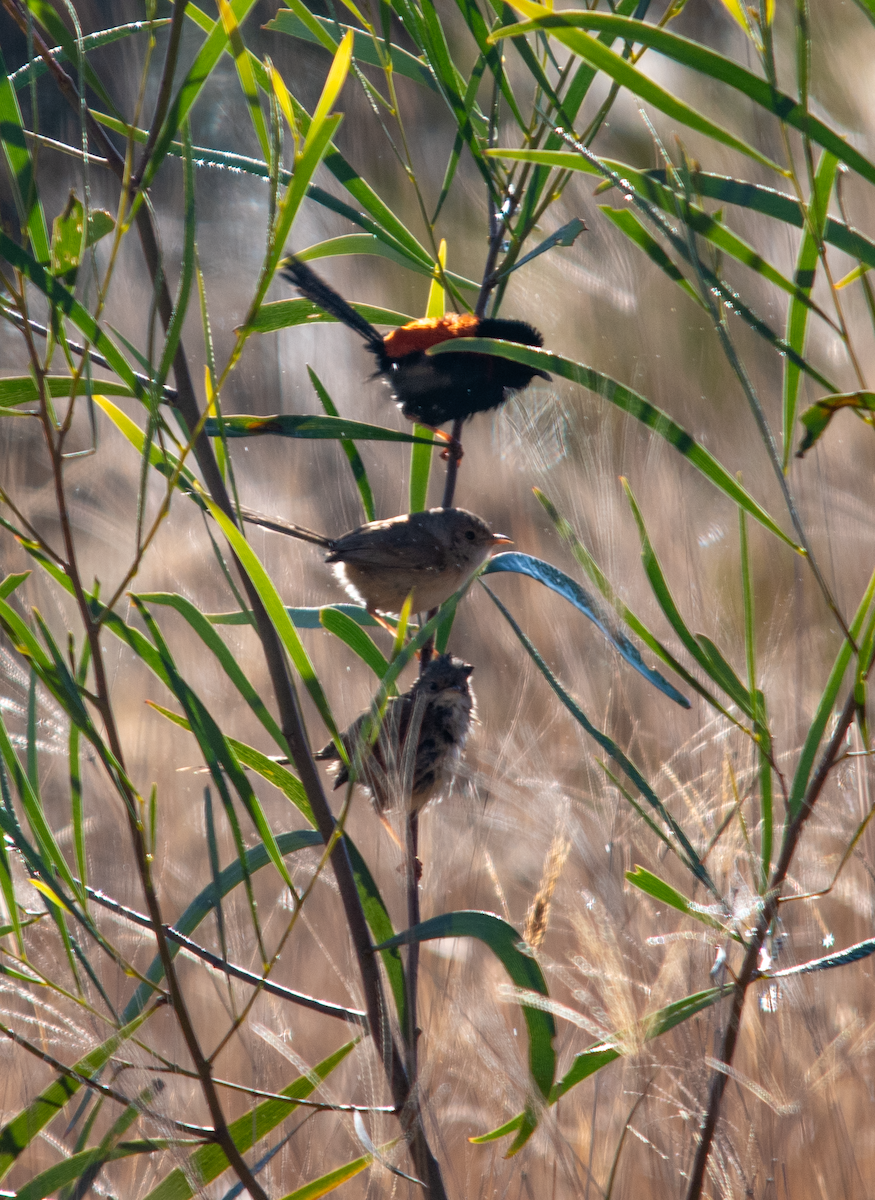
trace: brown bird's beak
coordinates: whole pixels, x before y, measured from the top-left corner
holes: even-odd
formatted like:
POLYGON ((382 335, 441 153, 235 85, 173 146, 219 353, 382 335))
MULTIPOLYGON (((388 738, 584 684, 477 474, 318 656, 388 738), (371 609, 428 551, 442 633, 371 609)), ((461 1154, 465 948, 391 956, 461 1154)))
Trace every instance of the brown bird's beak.
POLYGON ((513 539, 503 534, 496 533, 492 535, 492 540, 491 544, 494 546, 502 544, 513 544, 513 539))

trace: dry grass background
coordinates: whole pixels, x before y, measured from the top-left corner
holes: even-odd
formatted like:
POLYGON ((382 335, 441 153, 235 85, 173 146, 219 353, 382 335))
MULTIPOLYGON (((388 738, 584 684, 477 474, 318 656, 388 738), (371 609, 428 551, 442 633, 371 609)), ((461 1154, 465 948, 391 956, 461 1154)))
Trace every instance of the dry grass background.
MULTIPOLYGON (((707 984, 719 939, 627 886, 623 874, 639 862, 687 891, 689 882, 602 773, 594 746, 561 707, 487 597, 476 588, 459 612, 451 647, 474 664, 479 720, 455 791, 423 817, 423 916, 465 907, 493 910, 521 930, 546 878, 553 887, 537 956, 558 1006, 560 1073, 584 1046, 707 984)), ((620 1149, 613 1197, 681 1195, 725 1012, 719 1006, 604 1069, 544 1114, 538 1133, 515 1159, 502 1158, 508 1143, 468 1144, 521 1109, 527 1090, 525 1026, 498 964, 479 943, 427 943, 421 963, 421 1087, 429 1133, 452 1197, 601 1197, 620 1149)), ((691 627, 712 637, 743 676, 744 647, 736 512, 671 450, 579 387, 534 387, 495 418, 480 415, 469 424, 456 500, 514 537, 517 548, 577 572, 530 490, 540 486, 571 521, 630 608, 670 639, 641 569, 639 540, 617 476, 629 478, 678 603, 691 627)), ((872 1194, 875 1016, 869 962, 754 989, 712 1158, 711 1196, 863 1198, 872 1194)), ((627 381, 683 424, 777 516, 781 501, 743 399, 704 316, 606 224, 587 181, 572 184, 555 212, 556 224, 581 214, 590 232, 517 274, 502 312, 538 323, 548 347, 627 381)), ((622 664, 591 625, 531 580, 502 577, 493 586, 584 709, 639 765, 700 848, 756 782, 749 742, 695 698, 689 713, 675 707, 622 664)), ((130 653, 108 643, 106 657, 132 775, 144 793, 157 784, 160 896, 170 919, 208 882, 201 766, 193 740, 144 704, 169 698, 130 653)), ((779 761, 790 772, 840 638, 820 596, 788 550, 751 528, 760 659, 779 761)), ((315 368, 344 415, 402 427, 355 338, 338 325, 253 338, 222 399, 227 413, 318 412, 304 366, 315 368)), ((790 475, 809 536, 844 613, 852 612, 874 562, 871 433, 848 415, 790 475)), ((361 520, 346 460, 334 444, 259 440, 231 443, 242 502, 332 534, 361 520)), ((267 192, 259 182, 204 170, 198 174, 198 239, 219 362, 228 355, 262 254, 267 192)), ((119 434, 101 420, 98 451, 67 468, 82 576, 98 576, 108 594, 131 552, 139 462, 119 434)), ((279 1089, 350 1036, 340 1024, 263 996, 217 1063, 217 1075, 264 1090, 279 1089)), ((361 1005, 357 972, 331 873, 323 873, 276 971, 277 981, 343 1004, 361 1005)), ((873 841, 866 833, 829 897, 784 906, 778 967, 869 937, 873 919, 873 841)), ((180 498, 141 568, 134 589, 179 591, 208 613, 233 608, 199 516, 180 498)), ((819 102, 872 153, 873 134, 861 16, 837 2, 816 13, 829 52, 816 62, 819 102)), ((869 758, 853 757, 836 770, 806 834, 790 885, 800 893, 825 886, 871 800, 869 758)), ((349 1114, 299 1112, 281 1130, 294 1133, 260 1178, 274 1196, 362 1152, 349 1114)), ((51 1054, 70 1062, 106 1036, 105 1026, 49 992, 0 978, 0 1010, 51 1054)), ((94 763, 84 772, 90 880, 118 900, 142 908, 122 814, 94 763)), ((49 542, 59 539, 51 477, 35 422, 2 422, 2 483, 49 542)), ((271 749, 219 669, 168 610, 158 618, 186 676, 232 736, 271 749)), ((347 84, 339 144, 414 226, 414 205, 359 93, 347 84)), ((315 549, 257 531, 249 537, 289 605, 314 605, 340 598, 315 549)), ((325 273, 352 298, 421 313, 425 285, 376 259, 333 261, 325 273)), ((374 680, 340 642, 313 631, 304 640, 341 722, 368 703, 374 680)), ((405 926, 402 858, 359 795, 348 825, 377 878, 397 929, 405 926)), ((69 849, 65 720, 42 696, 40 776, 48 815, 69 849)), ((225 61, 198 112, 194 141, 244 149, 253 136, 225 61)), ((470 169, 448 212, 449 265, 476 276, 484 247, 484 198, 470 169)), ((711 852, 707 865, 746 929, 755 913, 743 823, 733 820, 711 852)), ((132 240, 112 284, 111 322, 143 346, 150 291, 132 240)), ((180 958, 183 983, 207 1047, 230 1019, 228 984, 211 970, 180 958)), ((319 1093, 334 1102, 390 1103, 380 1067, 361 1046, 319 1093)), ((438 182, 450 127, 410 89, 410 126, 426 189, 438 182)), ((362 449, 382 516, 405 508, 407 450, 369 444, 362 449)), ((52 1072, 0 1044, 0 1106, 3 1121, 44 1087, 52 1072)), ((323 57, 253 31, 251 48, 268 52, 307 98, 324 75, 323 57)), ((649 165, 654 154, 633 104, 619 102, 600 152, 649 165)), ((780 414, 780 363, 736 321, 731 328, 776 425, 780 414)), ((181 170, 170 163, 154 200, 171 277, 179 260, 181 170)), ((133 1199, 158 1179, 147 1161, 108 1166, 94 1191, 133 1199)), ((266 869, 255 884, 267 941, 274 941, 290 915, 279 880, 266 869)), ((196 1124, 207 1117, 196 1086, 170 1077, 152 1105, 196 1124)), ((258 970, 248 914, 239 896, 225 910, 231 960, 258 970)), ((42 151, 40 180, 47 214, 59 212, 73 179, 68 160, 42 151)), ((71 609, 36 571, 23 590, 57 633, 76 622, 71 609)), ((226 628, 223 636, 263 696, 271 692, 254 633, 226 628)), ((56 1158, 64 1127, 52 1126, 7 1179, 13 1189, 56 1158)), ((98 922, 141 970, 153 957, 152 939, 104 914, 98 922)), ((347 1196, 414 1195, 415 1188, 378 1167, 344 1186, 347 1196)), ((309 206, 292 232, 296 248, 342 231, 341 221, 309 206)), ((761 223, 745 231, 771 261, 792 275, 795 247, 761 223)), ((139 46, 124 42, 96 59, 115 83, 137 79, 139 46)), ((719 22, 724 54, 745 50, 719 6, 689 6, 688 30, 719 22)), ((146 1039, 174 1062, 186 1056, 172 1017, 154 1018, 146 1039)), ((65 970, 53 932, 31 936, 32 960, 61 979, 65 970)), ((256 787, 276 832, 301 825, 292 808, 263 784, 256 787)), ((752 305, 780 324, 784 302, 747 278, 737 280, 752 305)), ((846 299, 866 369, 873 363, 863 304, 850 288, 846 299)), ((816 333, 810 357, 851 380, 839 346, 816 333)), ((19 336, 0 325, 3 373, 27 370, 19 336)), ((150 1080, 150 1057, 130 1046, 131 1067, 119 1076, 130 1095, 150 1080)), ((5 537, 1 573, 27 569, 28 558, 5 537)), ((373 1115, 366 1126, 377 1144, 396 1135, 393 1117, 373 1115)), ((314 850, 290 859, 298 885, 310 878, 319 858, 314 850)), ((133 982, 107 971, 109 999, 123 1007, 133 982)), ((196 378, 202 373, 196 312, 185 333, 196 378)), ((248 1096, 225 1093, 229 1117, 248 1110, 248 1096)), ((25 702, 10 659, 7 702, 25 702)), ((77 8, 85 25, 106 19, 105 8, 77 8)), ((313 742, 325 740, 320 720, 305 701, 313 742)), ((680 90, 684 81, 660 65, 662 81, 680 90)), ((707 170, 728 166, 709 145, 707 170)), ((228 1176, 204 1194, 230 1196, 228 1176)), ((210 921, 197 936, 218 949, 210 921)), ((853 207, 853 219, 865 230, 871 214, 853 207)), ((222 833, 221 862, 235 853, 222 833)))

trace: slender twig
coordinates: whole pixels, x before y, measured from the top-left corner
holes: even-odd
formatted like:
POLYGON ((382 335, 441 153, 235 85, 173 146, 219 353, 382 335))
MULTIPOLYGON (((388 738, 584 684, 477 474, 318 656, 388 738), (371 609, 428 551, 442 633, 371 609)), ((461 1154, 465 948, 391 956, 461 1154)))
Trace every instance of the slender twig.
MULTIPOLYGON (((362 1010, 348 1008, 318 999, 282 986, 233 964, 213 953, 178 931, 171 925, 165 925, 164 932, 168 940, 177 944, 190 954, 202 960, 215 969, 279 998, 320 1013, 358 1024, 366 1023, 366 1013, 362 1010)), ((148 917, 122 904, 98 890, 86 887, 88 896, 101 906, 141 927, 152 928, 148 917)))
MULTIPOLYGON (((749 942, 741 968, 736 975, 731 1007, 718 1060, 723 1068, 731 1065, 737 1045, 742 1015, 748 988, 755 978, 761 948, 777 913, 781 890, 784 884, 805 825, 812 812, 840 752, 857 707, 855 695, 851 689, 829 743, 825 749, 798 811, 787 827, 777 865, 770 881, 764 904, 749 942)), ((710 1084, 708 1102, 703 1119, 693 1165, 690 1173, 686 1200, 700 1200, 707 1164, 725 1089, 730 1076, 725 1069, 714 1070, 710 1084)))
POLYGON ((214 1130, 177 1121, 164 1114, 153 1112, 138 1102, 135 1098, 129 1097, 92 1077, 87 1076, 67 1066, 27 1040, 6 1025, 0 1024, 0 1033, 16 1045, 48 1065, 61 1076, 112 1100, 124 1108, 135 1107, 141 1115, 174 1128, 183 1133, 196 1137, 199 1141, 209 1143, 216 1140, 214 1130))
POLYGON ((165 57, 161 83, 147 142, 144 148, 140 163, 132 182, 134 189, 138 187, 151 158, 169 107, 184 22, 187 0, 176 0, 173 7, 169 40, 165 57))
MULTIPOLYGON (((378 963, 357 888, 345 840, 340 837, 332 850, 331 860, 361 974, 371 1035, 399 1110, 408 1103, 410 1086, 404 1065, 391 1034, 378 963)), ((247 573, 237 564, 255 621, 278 706, 281 727, 323 840, 328 844, 334 834, 335 822, 312 754, 296 690, 288 672, 280 640, 247 573)), ((203 1058, 177 981, 149 871, 145 846, 130 808, 137 863, 166 976, 183 1035, 198 1069, 202 1088, 216 1126, 217 1140, 235 1172, 256 1200, 267 1199, 228 1133, 207 1061, 203 1058)), ((136 213, 135 222, 149 273, 158 294, 158 311, 166 331, 174 308, 161 264, 157 236, 149 206, 143 203, 136 213)), ((193 443, 196 460, 209 493, 231 520, 236 518, 209 440, 201 431, 193 443)), ((418 1175, 427 1182, 432 1200, 444 1200, 446 1194, 440 1168, 427 1143, 420 1119, 411 1128, 411 1152, 418 1175)), ((182 338, 173 360, 179 411, 192 437, 201 418, 182 338)), ((77 88, 40 38, 35 39, 39 52, 62 94, 78 113, 77 88)), ((119 181, 125 183, 124 159, 89 112, 89 128, 119 181)), ((24 29, 27 19, 17 0, 1 0, 5 8, 24 29)), ((88 628, 91 616, 80 587, 80 610, 88 628)), ((101 655, 92 648, 96 668, 103 676, 101 655)), ((107 717, 111 721, 108 691, 95 690, 106 698, 107 717)))

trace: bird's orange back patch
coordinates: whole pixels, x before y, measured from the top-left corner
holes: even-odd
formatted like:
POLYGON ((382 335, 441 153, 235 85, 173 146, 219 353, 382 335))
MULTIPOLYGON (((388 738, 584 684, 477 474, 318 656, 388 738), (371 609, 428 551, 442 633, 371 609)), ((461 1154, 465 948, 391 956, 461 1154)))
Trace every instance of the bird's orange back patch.
POLYGON ((473 314, 467 313, 449 313, 439 318, 425 318, 414 321, 391 332, 384 337, 385 352, 392 358, 401 358, 411 354, 423 351, 439 343, 456 338, 475 336, 480 319, 473 314))

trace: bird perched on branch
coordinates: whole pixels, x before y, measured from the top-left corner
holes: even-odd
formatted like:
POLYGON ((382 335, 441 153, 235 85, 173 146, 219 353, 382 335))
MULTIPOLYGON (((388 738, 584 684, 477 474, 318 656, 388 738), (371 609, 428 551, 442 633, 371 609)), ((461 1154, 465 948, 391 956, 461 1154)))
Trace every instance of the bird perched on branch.
MULTIPOLYGON (((366 723, 372 718, 370 712, 360 715, 340 737, 351 762, 362 756, 357 781, 370 791, 375 806, 380 813, 399 806, 417 813, 451 782, 469 731, 474 703, 468 680, 474 667, 448 654, 435 656, 408 691, 388 701, 379 734, 370 749, 361 744, 366 723)), ((319 760, 339 762, 334 784, 335 790, 349 781, 349 771, 331 741, 313 757, 319 760)))
POLYGON ((373 613, 399 614, 408 595, 413 592, 412 612, 426 612, 437 607, 458 590, 497 545, 512 542, 506 535, 493 533, 483 519, 461 508, 438 508, 367 523, 333 540, 286 521, 264 517, 243 507, 242 516, 248 522, 319 545, 329 551, 325 561, 333 565, 337 578, 350 595, 373 613))
POLYGON ((377 362, 377 373, 392 387, 393 395, 405 416, 435 429, 446 422, 459 420, 499 406, 512 392, 522 389, 536 376, 550 380, 546 371, 487 353, 427 355, 425 351, 441 342, 470 337, 494 338, 540 349, 544 342, 541 334, 527 322, 497 318, 481 318, 469 313, 449 313, 442 317, 416 320, 383 336, 343 298, 302 261, 290 255, 282 274, 297 287, 303 296, 360 335, 377 362))

